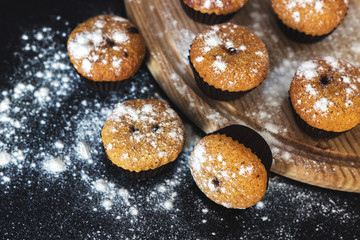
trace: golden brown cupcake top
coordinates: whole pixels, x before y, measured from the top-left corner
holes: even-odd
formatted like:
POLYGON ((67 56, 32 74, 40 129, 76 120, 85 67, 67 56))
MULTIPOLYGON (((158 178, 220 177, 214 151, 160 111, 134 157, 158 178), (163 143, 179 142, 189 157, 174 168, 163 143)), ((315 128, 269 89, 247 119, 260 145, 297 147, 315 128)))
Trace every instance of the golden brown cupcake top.
POLYGON ((198 187, 213 201, 228 208, 246 208, 255 205, 264 195, 266 191, 267 181, 267 171, 259 158, 248 148, 229 137, 219 134, 211 134, 199 140, 192 151, 190 158, 190 166, 192 175, 198 187))
POLYGON ((183 149, 185 138, 185 132, 183 124, 176 112, 167 104, 159 100, 147 99, 136 99, 117 104, 115 108, 104 124, 101 134, 106 153, 109 159, 116 165, 126 170, 139 172, 157 168, 170 162, 174 161, 183 149))
POLYGON ((328 131, 341 132, 351 129, 360 123, 360 71, 348 62, 344 60, 331 57, 325 57, 305 62, 299 67, 295 74, 290 87, 290 99, 296 113, 308 124, 316 128, 328 131))
POLYGON ((121 17, 113 15, 100 15, 89 19, 75 28, 70 35, 68 41, 68 51, 70 59, 77 71, 86 78, 95 81, 116 81, 128 79, 136 73, 142 63, 146 50, 143 38, 133 24, 121 17))
POLYGON ((315 36, 319 36, 327 34, 334 30, 338 26, 345 16, 348 8, 348 0, 271 0, 274 11, 279 18, 284 24, 293 29, 306 34, 315 36))
POLYGON ((184 3, 188 6, 192 8, 197 11, 200 11, 201 13, 212 14, 214 13, 218 15, 225 15, 230 14, 237 11, 238 10, 248 1, 246 0, 183 0, 184 3))
POLYGON ((226 90, 232 92, 247 91, 259 85, 265 78, 268 72, 269 66, 269 58, 265 45, 258 36, 247 28, 231 23, 225 23, 216 25, 210 26, 196 36, 192 43, 190 50, 190 59, 195 69, 199 74, 201 78, 210 85, 222 90, 226 90))

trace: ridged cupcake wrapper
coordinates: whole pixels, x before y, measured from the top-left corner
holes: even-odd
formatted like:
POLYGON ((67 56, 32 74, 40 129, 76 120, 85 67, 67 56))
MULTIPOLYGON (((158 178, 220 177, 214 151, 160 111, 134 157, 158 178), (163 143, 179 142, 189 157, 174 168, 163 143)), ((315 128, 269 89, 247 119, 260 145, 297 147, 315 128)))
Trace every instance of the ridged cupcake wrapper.
MULTIPOLYGON (((113 167, 123 174, 124 174, 130 178, 135 179, 144 179, 152 177, 157 175, 163 172, 172 162, 170 162, 155 169, 151 169, 143 171, 138 172, 134 171, 127 170, 120 167, 114 164, 112 164, 113 167)), ((103 150, 109 161, 111 161, 104 147, 103 145, 103 150)))
POLYGON ((308 44, 317 42, 322 40, 332 33, 335 29, 331 32, 327 34, 319 36, 315 36, 306 34, 302 32, 300 32, 291 28, 286 25, 275 15, 277 20, 277 23, 284 34, 290 39, 297 42, 302 43, 306 43, 308 44))
POLYGON ((248 127, 241 125, 231 125, 226 127, 209 134, 207 135, 216 134, 224 134, 248 148, 260 159, 265 168, 267 172, 267 189, 269 180, 271 167, 273 159, 271 150, 268 144, 262 136, 252 129, 248 127))
POLYGON ((130 178, 135 179, 144 179, 152 177, 157 175, 163 172, 168 167, 169 163, 164 165, 163 165, 155 169, 152 169, 144 171, 137 172, 124 169, 115 165, 115 166, 120 172, 124 174, 130 178))
POLYGON ((195 70, 189 56, 189 59, 190 65, 193 71, 195 80, 199 89, 203 92, 209 97, 216 100, 225 101, 231 101, 237 99, 241 97, 252 90, 236 92, 230 92, 226 90, 222 90, 210 85, 201 78, 199 74, 196 70, 195 70))
POLYGON ((295 121, 301 130, 302 130, 308 135, 313 138, 318 139, 322 139, 324 140, 336 137, 340 135, 345 132, 337 132, 327 131, 317 128, 313 127, 304 121, 296 112, 292 105, 290 98, 289 99, 292 111, 295 121))
POLYGON ((191 8, 185 4, 183 0, 180 0, 180 2, 183 8, 185 13, 192 19, 197 22, 210 25, 222 23, 229 21, 235 14, 236 13, 233 13, 225 15, 210 14, 202 13, 191 8))
POLYGON ((79 74, 81 79, 83 80, 88 87, 99 92, 106 93, 111 91, 115 91, 119 89, 129 82, 130 80, 131 82, 131 78, 119 81, 95 81, 88 79, 83 76, 79 74))

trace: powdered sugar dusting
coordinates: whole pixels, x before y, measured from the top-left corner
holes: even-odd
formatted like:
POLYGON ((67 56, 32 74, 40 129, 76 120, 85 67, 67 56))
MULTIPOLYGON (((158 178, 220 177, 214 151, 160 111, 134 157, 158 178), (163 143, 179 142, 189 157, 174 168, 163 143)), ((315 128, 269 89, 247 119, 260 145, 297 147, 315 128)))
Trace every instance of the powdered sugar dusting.
POLYGON ((331 107, 333 104, 334 103, 325 98, 321 98, 320 100, 316 101, 314 105, 314 109, 321 112, 321 113, 325 114, 329 107, 331 107))
POLYGON ((317 64, 312 61, 307 61, 303 63, 302 63, 299 68, 296 74, 301 75, 299 76, 303 76, 308 80, 310 80, 316 77, 317 75, 317 70, 316 72, 317 64))
POLYGON ((222 61, 220 56, 217 56, 215 61, 213 62, 213 66, 215 70, 215 72, 224 72, 226 69, 227 65, 226 63, 222 61))
POLYGON ((55 159, 46 160, 43 164, 44 169, 48 172, 54 174, 59 173, 65 170, 66 168, 64 161, 60 158, 53 158, 55 159))

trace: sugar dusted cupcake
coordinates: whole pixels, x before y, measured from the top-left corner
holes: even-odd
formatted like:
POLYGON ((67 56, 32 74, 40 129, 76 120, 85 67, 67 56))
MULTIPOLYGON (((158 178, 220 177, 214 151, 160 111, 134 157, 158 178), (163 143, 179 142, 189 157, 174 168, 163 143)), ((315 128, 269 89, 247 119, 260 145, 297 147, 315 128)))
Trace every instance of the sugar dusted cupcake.
POLYGON ((113 15, 100 15, 89 19, 82 23, 73 30, 69 37, 67 45, 70 60, 79 74, 89 87, 99 91, 104 92, 116 90, 122 86, 132 78, 140 67, 145 55, 146 50, 143 38, 140 34, 135 26, 126 19, 113 15))
POLYGON ((197 142, 190 156, 190 167, 192 175, 197 185, 206 196, 216 203, 228 208, 241 209, 251 207, 261 200, 265 193, 267 188, 269 173, 272 162, 272 156, 271 151, 267 143, 261 136, 251 129, 244 126, 236 125, 232 125, 204 137, 197 142))
POLYGON ((208 96, 215 99, 227 101, 236 99, 259 85, 266 78, 269 67, 269 59, 267 50, 264 43, 255 33, 244 27, 231 23, 227 23, 210 26, 196 36, 192 43, 190 50, 190 61, 198 87, 208 96))
POLYGON ((181 119, 169 105, 161 101, 149 99, 136 99, 117 104, 115 108, 104 124, 101 134, 106 154, 113 164, 129 176, 135 178, 146 178, 162 172, 167 165, 175 160, 183 149, 185 138, 185 130, 181 119))
POLYGON ((350 130, 360 123, 360 71, 345 60, 331 57, 324 57, 304 62, 297 70, 292 81, 289 92, 291 104, 294 110, 296 121, 303 130, 311 136, 315 138, 328 138, 336 136, 343 132, 350 130))
POLYGON ((348 5, 348 0, 310 0, 306 1, 300 0, 271 0, 274 11, 278 18, 278 22, 281 28, 288 37, 299 42, 309 43, 319 41, 331 33, 342 21, 347 13, 348 5))
POLYGON ((180 0, 184 10, 189 17, 198 22, 208 24, 210 25, 225 22, 231 19, 231 18, 238 10, 244 6, 247 0, 180 0))

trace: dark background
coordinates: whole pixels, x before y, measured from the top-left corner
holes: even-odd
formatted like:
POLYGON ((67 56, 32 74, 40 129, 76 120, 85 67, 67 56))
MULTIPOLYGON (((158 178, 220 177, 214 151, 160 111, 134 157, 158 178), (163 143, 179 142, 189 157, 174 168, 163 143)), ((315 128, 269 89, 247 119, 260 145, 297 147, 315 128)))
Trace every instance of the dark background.
MULTIPOLYGON (((305 239, 360 239, 360 196, 356 194, 323 189, 300 183, 272 174, 268 193, 264 196, 265 209, 253 207, 245 210, 230 210, 214 204, 201 193, 194 183, 188 170, 184 171, 181 175, 182 184, 177 190, 178 195, 176 205, 177 211, 163 212, 156 214, 150 210, 151 203, 142 205, 145 211, 134 225, 126 221, 116 221, 108 213, 94 212, 86 205, 91 203, 86 188, 69 174, 64 174, 60 180, 48 181, 35 171, 27 170, 25 164, 25 168, 18 177, 12 177, 11 186, 1 185, 0 239, 123 239, 127 237, 131 239, 305 239), (204 216, 201 212, 205 207, 209 212, 204 216), (49 190, 45 192, 41 189, 50 185, 49 190), (29 181, 36 183, 31 185, 25 184, 29 181), (145 208, 149 208, 148 214, 145 208)), ((67 32, 83 21, 96 15, 108 13, 126 16, 123 1, 114 0, 81 1, 1 1, 0 10, 0 90, 9 90, 14 87, 12 78, 21 67, 24 60, 15 55, 21 44, 21 37, 24 32, 44 25, 67 32), (62 21, 55 21, 56 16, 61 16, 62 21), (68 25, 64 25, 64 21, 68 21, 68 25)), ((188 153, 184 153, 167 173, 149 180, 133 181, 119 175, 105 159, 102 153, 99 157, 101 162, 96 173, 105 174, 117 184, 126 186, 135 191, 146 191, 146 187, 151 187, 178 173, 177 169, 182 169, 179 165, 187 161, 188 153)), ((78 80, 74 87, 79 89, 79 94, 68 100, 68 108, 64 106, 64 112, 71 116, 73 109, 82 99, 112 102, 115 95, 108 97, 89 90, 78 80)), ((156 93, 166 98, 144 65, 140 68, 141 75, 134 80, 138 82, 146 80, 144 84, 149 87, 149 91, 134 97, 153 97, 156 93)), ((63 120, 56 120, 58 115, 54 113, 53 125, 60 128, 63 120)), ((37 142, 46 141, 45 135, 36 136, 33 130, 32 135, 37 142)), ((117 96, 126 94, 129 88, 119 91, 117 96)), ((196 135, 203 135, 200 130, 193 126, 196 135)), ((62 39, 54 39, 64 44, 64 51, 67 43, 62 39)), ((12 171, 5 166, 1 171, 8 173, 12 171)), ((57 135, 56 131, 47 131, 48 135, 57 135)), ((185 122, 189 123, 185 116, 181 115, 185 122)), ((119 214, 124 213, 119 209, 119 214)), ((30 146, 34 142, 29 141, 30 146)))

